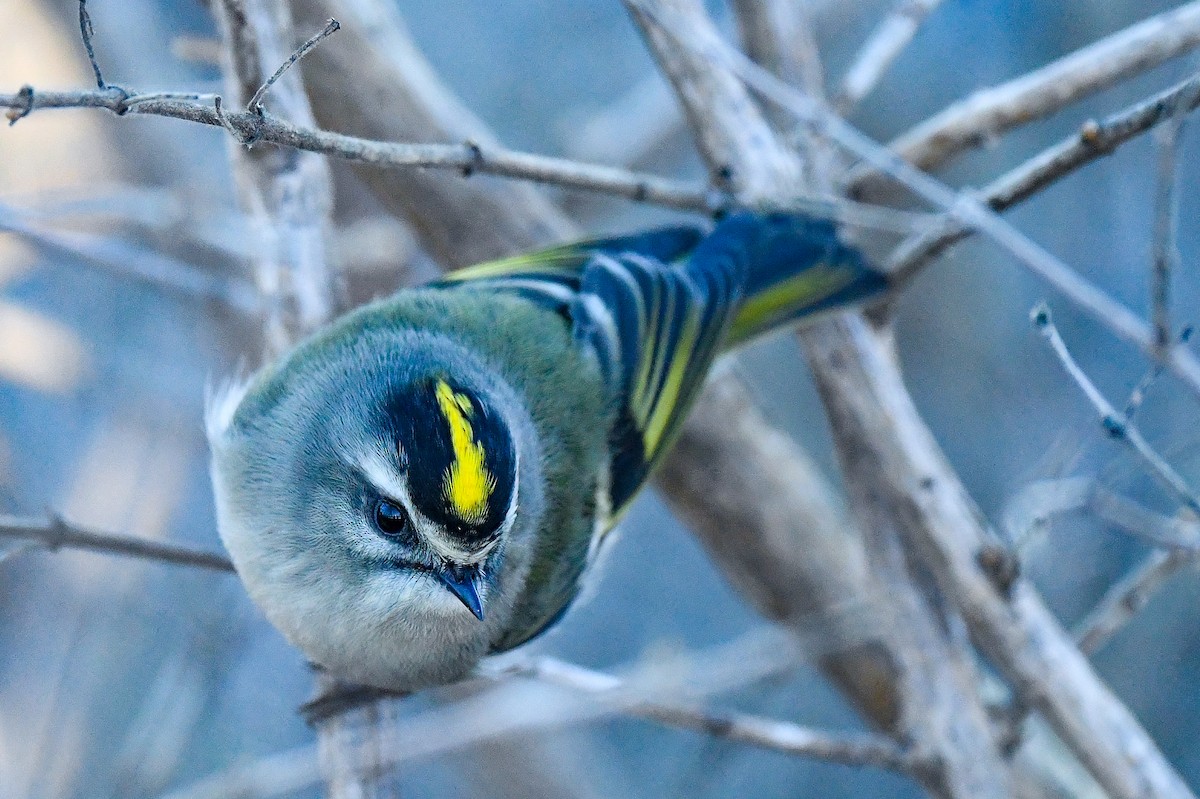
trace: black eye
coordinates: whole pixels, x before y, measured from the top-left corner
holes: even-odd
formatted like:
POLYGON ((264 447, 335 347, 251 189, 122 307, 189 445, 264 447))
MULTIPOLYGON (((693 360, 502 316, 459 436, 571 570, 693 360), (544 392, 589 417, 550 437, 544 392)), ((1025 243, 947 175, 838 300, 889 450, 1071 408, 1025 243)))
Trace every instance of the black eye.
POLYGON ((387 500, 380 500, 375 504, 374 515, 374 522, 379 531, 386 536, 403 536, 409 529, 409 518, 407 512, 402 508, 387 500))

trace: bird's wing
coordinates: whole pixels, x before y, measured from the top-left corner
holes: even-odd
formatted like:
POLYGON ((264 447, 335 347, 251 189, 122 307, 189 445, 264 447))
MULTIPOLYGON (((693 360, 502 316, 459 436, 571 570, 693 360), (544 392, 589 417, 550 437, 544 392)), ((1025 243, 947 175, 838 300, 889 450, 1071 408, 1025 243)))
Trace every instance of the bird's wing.
POLYGON ((736 307, 736 295, 740 288, 736 271, 709 264, 704 269, 676 268, 639 253, 595 254, 583 270, 578 297, 570 311, 577 338, 595 352, 608 381, 616 387, 620 401, 617 422, 610 436, 611 464, 609 492, 612 524, 620 517, 674 439, 716 355, 736 307))
POLYGON ((574 299, 563 311, 583 352, 593 353, 616 402, 616 421, 608 435, 608 469, 600 477, 591 525, 557 525, 542 531, 528 583, 517 616, 494 649, 501 652, 531 639, 558 620, 578 593, 580 578, 620 516, 649 476, 657 460, 666 452, 699 389, 732 316, 735 303, 730 300, 737 272, 711 264, 670 265, 639 252, 593 252, 581 269, 574 299))

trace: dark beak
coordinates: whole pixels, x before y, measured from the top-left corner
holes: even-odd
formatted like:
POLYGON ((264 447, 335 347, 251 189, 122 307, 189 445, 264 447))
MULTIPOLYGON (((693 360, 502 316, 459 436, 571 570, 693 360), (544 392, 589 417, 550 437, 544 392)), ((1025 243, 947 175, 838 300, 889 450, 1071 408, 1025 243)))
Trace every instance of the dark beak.
POLYGON ((482 621, 484 617, 483 607, 479 594, 479 586, 482 576, 477 566, 468 566, 448 565, 437 572, 438 576, 451 593, 453 593, 476 618, 482 621))

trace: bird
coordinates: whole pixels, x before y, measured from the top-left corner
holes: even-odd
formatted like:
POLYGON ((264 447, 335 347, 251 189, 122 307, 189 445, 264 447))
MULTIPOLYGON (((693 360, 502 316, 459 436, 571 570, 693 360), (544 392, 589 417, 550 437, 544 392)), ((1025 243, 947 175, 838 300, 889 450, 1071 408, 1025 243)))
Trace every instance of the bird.
POLYGON ((887 292, 889 281, 825 219, 801 212, 740 210, 728 213, 706 234, 695 226, 676 226, 576 242, 462 269, 426 286, 407 288, 346 314, 261 370, 210 393, 205 415, 219 533, 250 596, 270 620, 313 664, 346 683, 405 693, 461 679, 485 657, 523 645, 561 620, 618 523, 670 448, 718 355, 801 319, 866 302, 887 292))

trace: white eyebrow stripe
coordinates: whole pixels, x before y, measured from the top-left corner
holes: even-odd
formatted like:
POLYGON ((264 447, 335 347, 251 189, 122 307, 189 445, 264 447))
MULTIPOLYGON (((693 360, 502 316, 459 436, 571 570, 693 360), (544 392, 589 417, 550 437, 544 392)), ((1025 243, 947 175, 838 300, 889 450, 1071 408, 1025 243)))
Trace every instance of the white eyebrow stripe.
POLYGON ((401 501, 412 511, 412 504, 406 481, 400 479, 394 468, 382 458, 375 454, 364 454, 355 459, 358 466, 369 481, 383 496, 401 501))

